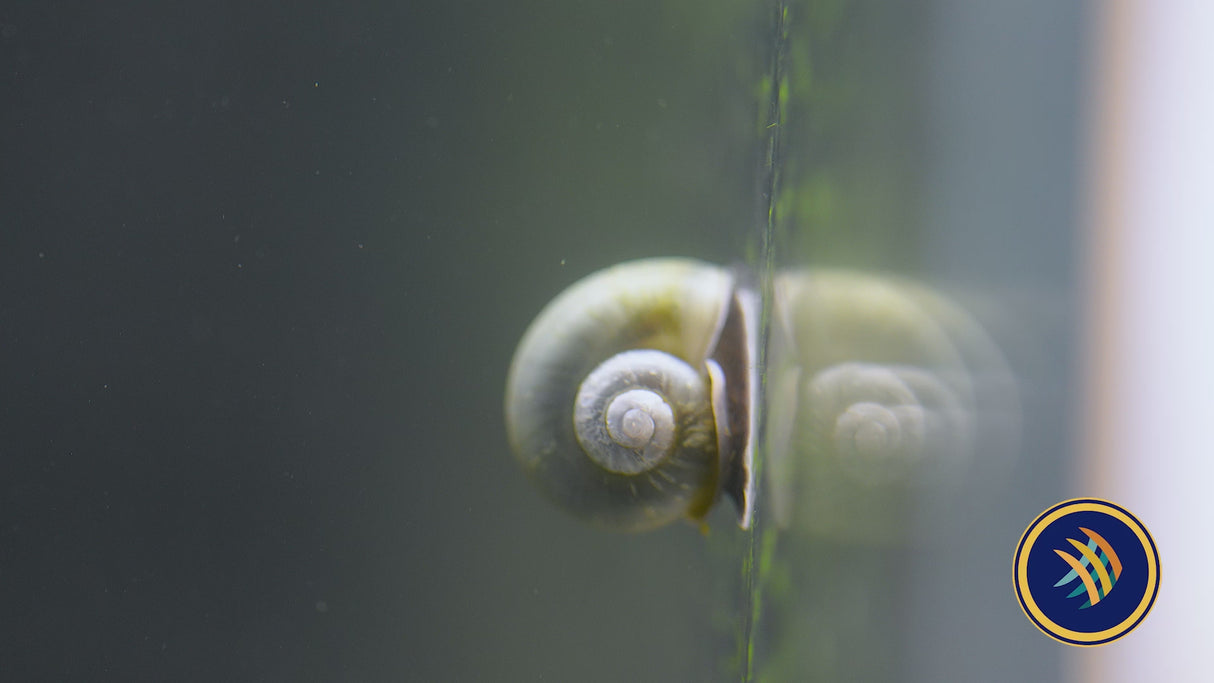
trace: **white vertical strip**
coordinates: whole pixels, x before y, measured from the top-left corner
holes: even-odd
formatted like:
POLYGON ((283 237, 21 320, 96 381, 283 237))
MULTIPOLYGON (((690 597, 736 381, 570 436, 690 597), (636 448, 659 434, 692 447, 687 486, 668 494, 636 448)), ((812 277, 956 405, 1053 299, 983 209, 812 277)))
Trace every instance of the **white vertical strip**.
POLYGON ((1214 629, 1214 429, 1214 3, 1207 0, 1136 0, 1123 3, 1097 3, 1093 8, 1105 14, 1098 52, 1100 92, 1091 111, 1096 132, 1089 171, 1093 179, 1090 199, 1088 305, 1087 434, 1080 493, 1110 498, 1138 515, 1155 537, 1162 563, 1162 582, 1155 608, 1139 628, 1119 642, 1075 654, 1085 677, 1102 683, 1209 680, 1211 639, 1214 629))

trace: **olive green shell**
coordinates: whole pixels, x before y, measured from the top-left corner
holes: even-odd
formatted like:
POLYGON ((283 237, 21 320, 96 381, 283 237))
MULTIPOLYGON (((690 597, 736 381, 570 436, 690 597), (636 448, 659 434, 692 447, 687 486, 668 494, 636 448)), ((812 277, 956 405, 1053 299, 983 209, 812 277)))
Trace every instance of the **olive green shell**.
POLYGON ((621 264, 588 276, 570 287, 543 309, 524 335, 514 357, 507 380, 505 415, 509 441, 517 461, 543 493, 569 512, 606 528, 631 531, 655 528, 680 518, 702 519, 716 499, 720 475, 716 432, 705 363, 720 327, 733 285, 731 274, 717 267, 687 259, 652 259, 621 264), (671 362, 685 362, 701 380, 693 392, 671 405, 677 424, 671 452, 649 469, 633 474, 610 471, 598 465, 580 446, 574 427, 575 398, 584 379, 605 361, 627 350, 652 349, 672 355, 671 362))

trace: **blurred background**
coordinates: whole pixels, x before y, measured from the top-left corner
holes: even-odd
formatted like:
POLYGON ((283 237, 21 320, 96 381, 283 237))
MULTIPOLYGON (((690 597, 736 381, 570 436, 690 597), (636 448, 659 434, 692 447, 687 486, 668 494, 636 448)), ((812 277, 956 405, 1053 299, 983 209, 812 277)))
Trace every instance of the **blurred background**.
MULTIPOLYGON (((1193 539, 1214 520, 1195 504, 1208 469, 1203 425, 1214 406, 1209 257, 1214 252, 1210 182, 1214 17, 1198 3, 788 2, 511 2, 97 3, 14 1, 0 9, 0 580, 0 662, 11 681, 180 680, 701 681, 821 676, 820 660, 786 615, 802 613, 746 561, 760 537, 737 529, 732 510, 714 511, 707 537, 686 524, 635 537, 590 530, 538 497, 508 455, 501 400, 510 355, 532 316, 565 286, 600 268, 633 258, 679 254, 721 264, 836 267, 917 280, 965 309, 1000 350, 1017 391, 1016 439, 998 438, 976 488, 955 502, 970 544, 940 573, 910 557, 893 614, 897 680, 1142 680, 1149 669, 1171 680, 1196 680, 1210 592, 1198 574, 1210 551, 1193 539), (1110 647, 1075 653, 1037 633, 1014 602, 1007 565, 1022 530, 1047 505, 1078 494, 1111 498, 1141 516, 1162 550, 1165 580, 1155 611, 1132 636, 1110 647), (776 184, 766 184, 772 121, 777 123, 776 184)), ((798 597, 829 590, 806 554, 818 541, 787 534, 775 552, 798 597)))

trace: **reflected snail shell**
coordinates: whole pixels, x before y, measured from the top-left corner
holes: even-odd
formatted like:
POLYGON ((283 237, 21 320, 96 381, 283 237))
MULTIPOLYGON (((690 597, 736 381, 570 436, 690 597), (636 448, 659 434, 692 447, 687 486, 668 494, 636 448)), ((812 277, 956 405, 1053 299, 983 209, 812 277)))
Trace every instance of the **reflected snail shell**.
POLYGON ((731 406, 721 364, 715 360, 733 305, 736 278, 725 269, 687 259, 653 259, 622 264, 588 276, 563 292, 542 311, 523 336, 508 374, 505 407, 506 427, 513 454, 534 483, 552 500, 573 514, 610 529, 632 531, 652 529, 681 518, 700 520, 706 515, 731 475, 725 471, 736 441, 731 413, 746 415, 744 407, 731 406))
POLYGON ((974 446, 986 404, 978 400, 990 393, 980 381, 998 367, 998 352, 979 326, 963 311, 936 293, 908 281, 845 270, 818 269, 781 272, 774 282, 775 316, 768 358, 769 383, 767 461, 769 504, 777 524, 856 543, 889 542, 904 538, 924 500, 944 500, 974 468, 974 446))

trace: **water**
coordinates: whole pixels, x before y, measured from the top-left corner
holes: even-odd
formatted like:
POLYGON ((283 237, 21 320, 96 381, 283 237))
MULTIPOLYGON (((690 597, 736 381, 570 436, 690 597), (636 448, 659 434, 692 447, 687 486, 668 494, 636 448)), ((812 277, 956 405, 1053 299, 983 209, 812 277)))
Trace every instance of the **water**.
MULTIPOLYGON (((929 4, 897 15, 863 3, 831 3, 790 21, 789 66, 807 49, 821 90, 788 111, 783 195, 811 198, 785 208, 763 253, 761 107, 774 8, 764 3, 312 3, 280 7, 133 2, 73 8, 21 1, 0 17, 0 325, 5 341, 0 439, 0 659, 19 680, 517 680, 644 681, 733 680, 800 649, 792 629, 754 609, 756 584, 743 580, 753 538, 735 529, 731 509, 714 511, 707 539, 686 524, 635 537, 592 531, 537 497, 508 454, 500 402, 513 346, 536 311, 566 285, 599 268, 633 258, 667 255, 755 265, 768 252, 784 267, 811 263, 894 270, 994 307, 989 324, 1026 391, 1023 446, 1005 490, 1048 503, 1062 468, 1068 359, 1040 350, 1065 347, 1073 258, 1066 245, 1072 210, 1065 181, 1078 18, 1069 14, 1029 63, 983 39, 992 29, 981 11, 929 4), (1001 83, 1013 117, 971 88, 1001 83), (1008 301, 1022 304, 1031 326, 1004 316, 1008 301), (1010 125, 1008 135, 988 135, 984 123, 1010 125)), ((915 672, 970 674, 978 656, 949 654, 940 635, 967 611, 939 607, 929 580, 908 609, 931 617, 915 672)), ((975 619, 998 618, 1001 630, 980 638, 986 662, 1010 662, 1021 645, 1044 646, 996 590, 975 619)), ((990 554, 1008 558, 1020 519, 1010 502, 990 513, 990 554)), ((994 23, 1030 35, 1053 20, 1043 6, 994 23)), ((793 572, 815 570, 784 545, 793 572)), ((1048 679, 1054 666, 1047 652, 1033 675, 1048 679)))

